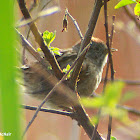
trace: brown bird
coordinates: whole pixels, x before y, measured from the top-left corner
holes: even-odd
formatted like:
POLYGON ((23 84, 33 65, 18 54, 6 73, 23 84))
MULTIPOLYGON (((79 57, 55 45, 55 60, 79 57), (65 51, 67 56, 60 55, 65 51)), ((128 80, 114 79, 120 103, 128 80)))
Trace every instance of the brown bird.
MULTIPOLYGON (((79 95, 82 96, 90 96, 98 87, 101 81, 103 69, 107 61, 108 55, 108 51, 107 47, 102 40, 92 37, 92 43, 86 55, 85 56, 82 66, 81 71, 79 75, 79 79, 77 85, 77 90, 79 95)), ((45 76, 42 75, 40 70, 38 73, 37 69, 42 68, 39 62, 34 62, 23 68, 24 78, 26 90, 26 93, 30 94, 40 99, 44 99, 45 97, 53 87, 52 84, 45 80, 45 76)), ((70 49, 65 50, 61 50, 62 55, 60 56, 56 55, 57 60, 61 68, 62 69, 66 68, 67 64, 72 65, 72 64, 77 57, 78 52, 80 48, 80 43, 78 43, 75 45, 70 49)), ((70 107, 71 105, 68 98, 63 94, 58 94, 56 90, 52 95, 48 101, 48 103, 55 107, 60 108, 70 107)), ((47 68, 45 70, 53 74, 52 70, 51 70, 47 68)))

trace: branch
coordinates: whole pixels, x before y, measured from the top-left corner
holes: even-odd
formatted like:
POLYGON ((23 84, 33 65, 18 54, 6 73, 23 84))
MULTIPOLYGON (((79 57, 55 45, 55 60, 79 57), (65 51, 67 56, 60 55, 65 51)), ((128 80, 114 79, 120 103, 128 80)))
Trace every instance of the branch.
POLYGON ((56 6, 49 8, 45 10, 39 12, 34 18, 25 20, 20 22, 16 25, 16 28, 19 28, 24 26, 27 25, 31 24, 31 23, 36 21, 37 20, 42 17, 48 16, 55 13, 60 11, 60 8, 56 6))
POLYGON ((131 107, 119 105, 117 105, 118 108, 128 111, 128 112, 138 116, 140 116, 140 111, 137 110, 131 107))
MULTIPOLYGON (((82 51, 90 42, 93 32, 94 31, 97 20, 102 6, 102 0, 96 0, 94 5, 92 13, 88 26, 88 28, 84 37, 84 39, 81 43, 80 49, 78 54, 79 56, 82 51)), ((85 58, 81 59, 81 61, 77 64, 72 73, 71 79, 71 83, 73 83, 73 87, 75 86, 78 75, 80 71, 81 66, 84 59, 85 58)))
POLYGON ((68 11, 68 9, 65 10, 66 15, 68 15, 71 19, 73 22, 76 28, 81 39, 81 42, 83 40, 83 36, 77 22, 76 21, 71 15, 68 11))
MULTIPOLYGON (((108 28, 108 23, 107 8, 107 0, 105 0, 104 3, 104 10, 105 24, 106 38, 106 44, 108 48, 109 54, 109 60, 111 71, 111 81, 114 81, 114 73, 113 62, 112 58, 110 45, 109 42, 109 36, 108 31, 109 33, 108 28)), ((107 139, 108 140, 110 140, 111 136, 112 122, 112 116, 109 116, 108 130, 107 139)))
POLYGON ((46 63, 43 58, 42 59, 38 53, 26 39, 17 29, 16 31, 22 42, 22 46, 24 46, 30 53, 31 54, 37 59, 35 60, 38 60, 44 68, 48 67, 46 64, 46 63))
MULTIPOLYGON (((89 22, 88 28, 83 41, 81 43, 80 50, 78 55, 80 55, 81 52, 84 48, 90 41, 95 27, 100 11, 100 10, 102 6, 102 2, 101 0, 97 0, 96 2, 95 0, 95 6, 94 6, 91 18, 89 22)), ((96 135, 96 139, 102 139, 102 138, 94 127, 90 125, 87 128, 87 124, 88 122, 86 121, 89 121, 87 116, 84 111, 84 109, 80 106, 74 106, 74 108, 79 116, 78 120, 81 120, 82 126, 86 128, 85 130, 89 137, 92 138, 92 134, 95 129, 96 135)), ((81 66, 84 59, 84 56, 82 60, 81 58, 81 60, 76 66, 73 71, 71 78, 71 82, 73 83, 73 87, 75 86, 76 80, 78 75, 80 71, 81 66)))
MULTIPOLYGON (((140 86, 140 81, 134 80, 126 80, 118 79, 114 79, 114 81, 119 81, 123 82, 128 85, 135 86, 133 85, 137 86, 140 86)), ((105 79, 103 78, 101 82, 104 82, 105 79)), ((112 80, 110 79, 106 79, 110 82, 112 80)))
MULTIPOLYGON (((76 113, 63 111, 50 109, 45 108, 41 108, 40 111, 45 112, 47 112, 57 114, 71 117, 72 119, 75 118, 75 114, 76 113)), ((30 110, 37 110, 37 107, 33 106, 25 105, 21 105, 21 109, 22 108, 30 110)))
MULTIPOLYGON (((81 106, 77 105, 78 106, 74 106, 75 111, 76 109, 77 118, 78 119, 76 119, 81 126, 82 126, 89 137, 91 139, 92 138, 92 134, 95 128, 92 124, 88 116, 88 114, 87 116, 85 111, 81 106)), ((99 134, 97 130, 96 131, 96 140, 103 140, 103 139, 100 134, 99 134)))
MULTIPOLYGON (((49 61, 49 62, 53 69, 56 77, 59 79, 61 79, 63 75, 62 71, 57 61, 54 56, 55 55, 52 55, 50 51, 47 46, 46 46, 42 37, 36 26, 34 22, 31 23, 27 25, 29 25, 32 32, 34 36, 36 41, 39 45, 43 52, 47 61, 49 61)), ((29 13, 27 8, 26 8, 24 0, 17 0, 21 11, 25 19, 32 19, 29 13)))
MULTIPOLYGON (((108 77, 109 63, 109 59, 107 62, 106 72, 104 80, 103 90, 102 95, 104 92, 105 88, 108 81, 108 77)), ((95 137, 97 128, 98 128, 98 124, 100 119, 101 110, 103 109, 100 108, 97 115, 98 119, 97 124, 95 126, 96 131, 95 129, 93 132, 92 139, 90 140, 95 140, 96 138, 95 137)), ((112 28, 110 38, 110 43, 109 47, 111 48, 113 37, 114 30, 114 26, 115 16, 113 16, 112 19, 112 28)))

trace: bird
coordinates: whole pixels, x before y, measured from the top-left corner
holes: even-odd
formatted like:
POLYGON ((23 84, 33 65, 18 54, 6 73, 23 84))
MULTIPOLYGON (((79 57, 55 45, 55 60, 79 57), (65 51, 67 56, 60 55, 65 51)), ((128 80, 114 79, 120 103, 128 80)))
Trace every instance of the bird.
MULTIPOLYGON (((98 38, 92 37, 91 42, 90 48, 89 49, 85 56, 84 61, 83 60, 81 71, 80 71, 77 83, 77 91, 79 96, 82 97, 89 97, 98 87, 101 81, 102 77, 103 69, 106 63, 107 63, 108 55, 108 49, 106 45, 102 40, 98 38)), ((45 75, 41 74, 41 70, 42 68, 40 63, 36 61, 22 67, 22 71, 24 76, 24 83, 26 91, 25 90, 26 93, 35 97, 39 99, 43 100, 46 96, 51 90, 54 86, 49 81, 45 80, 45 75), (39 71, 36 70, 39 69, 39 71)), ((80 48, 81 42, 77 42, 72 48, 61 50, 60 49, 61 55, 55 55, 57 61, 61 68, 62 69, 66 68, 68 64, 69 65, 71 66, 76 58, 77 58, 78 53, 80 48)), ((63 94, 59 94, 56 90, 54 92, 48 100, 48 106, 51 106, 51 108, 60 109, 68 108, 72 106, 68 98, 68 97, 63 94)), ((49 64, 48 63, 48 67, 44 69, 46 71, 53 75, 54 75, 53 70, 49 68, 49 64)), ((68 81, 69 79, 65 80, 68 81)))

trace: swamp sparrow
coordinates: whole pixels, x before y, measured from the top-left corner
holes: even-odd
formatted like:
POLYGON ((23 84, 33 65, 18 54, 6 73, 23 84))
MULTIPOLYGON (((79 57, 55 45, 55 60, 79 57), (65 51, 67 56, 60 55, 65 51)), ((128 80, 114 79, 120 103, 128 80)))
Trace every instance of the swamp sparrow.
MULTIPOLYGON (((103 41, 97 38, 92 37, 91 45, 88 51, 85 56, 82 66, 77 85, 77 90, 79 95, 82 96, 89 96, 93 93, 92 92, 96 90, 99 85, 101 81, 103 69, 107 61, 108 55, 108 51, 107 47, 103 42, 103 41)), ((37 72, 36 70, 40 68, 41 70, 42 68, 38 61, 30 64, 23 68, 22 69, 24 74, 24 78, 26 90, 27 93, 32 95, 40 99, 44 99, 49 92, 53 87, 49 81, 46 81, 44 76, 41 73, 41 71, 37 72)), ((62 55, 60 56, 56 55, 56 58, 61 68, 62 69, 66 68, 67 64, 72 65, 72 64, 77 57, 78 52, 80 48, 80 43, 78 43, 75 45, 70 49, 65 50, 61 50, 62 55)), ((55 105, 55 107, 59 107, 61 108, 70 106, 70 104, 66 96, 63 94, 58 94, 57 91, 53 91, 56 92, 52 94, 48 101, 51 105, 55 105)), ((45 70, 53 74, 53 71, 47 68, 45 70)), ((65 91, 66 92, 65 94, 70 94, 65 91)))

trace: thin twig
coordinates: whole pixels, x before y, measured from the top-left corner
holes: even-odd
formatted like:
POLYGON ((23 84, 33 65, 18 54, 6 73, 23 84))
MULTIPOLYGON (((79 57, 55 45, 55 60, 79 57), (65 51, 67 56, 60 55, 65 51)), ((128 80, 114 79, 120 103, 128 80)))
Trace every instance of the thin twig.
MULTIPOLYGON (((115 16, 113 16, 112 19, 112 28, 110 38, 110 43, 108 48, 111 48, 112 44, 113 36, 114 30, 114 26, 115 16)), ((106 73, 104 81, 103 94, 105 89, 108 79, 108 76, 109 64, 110 63, 108 59, 107 64, 106 73)), ((106 33, 106 37, 109 38, 109 37, 106 33)), ((108 30, 107 28, 106 31, 108 30)), ((110 53, 110 50, 109 51, 110 53)), ((110 58, 109 57, 109 59, 110 59, 110 58)), ((114 70, 113 69, 113 71, 114 71, 114 70)))
MULTIPOLYGON (((30 13, 37 5, 38 4, 34 1, 32 5, 30 6, 29 11, 30 13)), ((18 23, 24 20, 24 17, 22 17, 18 22, 18 23)), ((17 28, 18 28, 18 27, 17 26, 17 28)))
MULTIPOLYGON (((123 82, 127 85, 134 86, 140 86, 140 81, 134 80, 128 80, 118 79, 114 79, 114 81, 118 81, 123 82)), ((105 78, 103 78, 101 82, 104 82, 105 78)), ((111 79, 107 79, 109 83, 111 80, 111 79)))
POLYGON ((38 53, 26 39, 17 29, 16 31, 20 38, 22 42, 22 46, 26 48, 30 53, 31 54, 37 59, 35 60, 38 60, 44 68, 48 67, 46 64, 46 63, 43 58, 42 59, 38 53))
POLYGON ((119 105, 117 105, 118 108, 128 111, 128 112, 138 116, 140 116, 140 111, 135 109, 131 107, 119 105))
MULTIPOLYGON (((70 116, 72 119, 75 118, 75 114, 76 113, 63 111, 50 109, 45 108, 41 108, 41 110, 39 111, 46 112, 57 114, 68 116, 70 116)), ((124 110, 129 112, 127 113, 131 113, 135 115, 140 116, 140 111, 131 107, 126 106, 122 105, 117 105, 117 108, 123 109, 124 110)), ((21 105, 21 109, 22 108, 29 110, 35 110, 38 108, 34 106, 25 105, 21 105)))
POLYGON ((115 16, 112 16, 112 28, 110 36, 110 42, 109 47, 111 48, 113 41, 112 42, 114 33, 115 28, 114 30, 115 26, 115 16))
MULTIPOLYGON (((88 45, 91 39, 93 32, 94 31, 97 20, 102 6, 102 0, 96 0, 94 5, 92 13, 88 26, 88 28, 84 37, 84 39, 81 43, 79 52, 78 53, 79 56, 80 54, 84 48, 85 47, 88 45)), ((79 74, 82 63, 84 59, 84 57, 81 61, 81 62, 78 63, 74 69, 72 73, 71 80, 71 81, 73 84, 74 87, 76 82, 76 81, 79 74)))
MULTIPOLYGON (((103 87, 103 91, 102 94, 103 94, 108 80, 107 76, 108 77, 109 63, 109 59, 107 62, 106 72, 105 77, 103 81, 104 83, 103 87)), ((95 130, 93 132, 92 139, 90 140, 95 140, 95 137, 96 133, 95 133, 98 127, 99 119, 100 121, 101 108, 100 108, 97 114, 98 120, 96 125, 95 126, 95 130)), ((112 20, 113 18, 112 22, 113 21, 112 25, 112 29, 110 37, 110 48, 111 48, 113 36, 114 30, 114 21, 115 19, 113 15, 112 20)))
MULTIPOLYGON (((109 44, 109 38, 108 27, 108 23, 107 8, 107 0, 105 0, 104 3, 104 10, 105 24, 106 38, 106 43, 108 48, 109 54, 109 60, 111 71, 111 81, 114 81, 114 73, 113 62, 112 58, 110 45, 112 44, 109 44)), ((112 122, 112 116, 109 116, 108 130, 107 139, 108 140, 110 140, 111 136, 112 122)))
POLYGON ((58 6, 54 6, 54 7, 49 8, 45 10, 39 12, 36 16, 31 19, 29 19, 19 22, 16 26, 16 28, 20 28, 27 25, 32 23, 33 22, 34 22, 40 18, 43 17, 48 16, 54 14, 58 12, 60 12, 60 8, 58 6))
MULTIPOLYGON (((85 35, 84 39, 81 43, 80 49, 78 54, 79 56, 81 52, 84 48, 90 41, 95 27, 100 11, 100 10, 102 6, 102 0, 99 0, 95 1, 95 3, 91 17, 89 22, 87 31, 85 35)), ((78 63, 75 67, 72 74, 71 78, 71 82, 73 85, 71 86, 75 87, 76 82, 78 74, 79 74, 82 63, 84 59, 84 58, 80 60, 82 61, 78 63)), ((80 107, 76 106, 74 108, 78 114, 84 114, 83 112, 85 111, 80 107)), ((90 128, 89 129, 87 132, 87 133, 91 139, 92 135, 92 134, 95 128, 94 129, 90 128)), ((86 122, 86 115, 84 119, 83 120, 82 116, 79 116, 79 119, 81 119, 81 122, 86 122)), ((97 134, 99 135, 96 135, 96 139, 101 139, 101 137, 97 137, 100 135, 98 133, 96 129, 96 134, 97 134)), ((85 125, 84 123, 83 126, 85 125)))
POLYGON ((108 77, 109 65, 109 59, 107 62, 106 72, 105 77, 103 81, 104 82, 103 89, 103 94, 105 89, 105 88, 108 81, 108 77))
POLYGON ((82 41, 84 37, 83 36, 77 22, 76 21, 71 15, 68 10, 67 7, 65 11, 66 15, 68 15, 70 17, 74 24, 76 28, 81 39, 81 41, 82 41))
MULTIPOLYGON (((37 28, 34 22, 31 23, 27 25, 29 25, 32 32, 34 36, 36 41, 39 45, 43 52, 47 61, 49 62, 53 69, 56 77, 59 79, 61 79, 63 75, 63 73, 56 59, 55 60, 55 56, 51 54, 50 50, 48 48, 45 44, 41 34, 37 28)), ((17 0, 21 11, 25 19, 32 19, 30 13, 29 14, 28 10, 25 5, 25 1, 23 0, 17 0)))
MULTIPOLYGON (((44 108, 41 108, 40 111, 45 112, 49 112, 50 113, 62 115, 71 117, 72 119, 76 117, 74 117, 75 115, 75 113, 73 112, 69 112, 57 110, 44 108)), ((33 106, 25 105, 21 105, 21 109, 22 108, 30 110, 37 110, 37 107, 33 106)))
MULTIPOLYGON (((96 140, 96 133, 98 126, 98 125, 100 118, 101 112, 101 108, 100 108, 97 114, 98 120, 96 126, 95 124, 95 128, 93 132, 92 139, 90 140, 96 140)), ((105 89, 107 83, 107 79, 109 67, 109 59, 107 62, 106 72, 104 82, 103 88, 103 92, 101 93, 104 93, 104 89, 105 89)))
POLYGON ((100 108, 97 115, 98 120, 97 121, 97 125, 96 123, 95 128, 93 132, 91 140, 96 140, 96 134, 99 122, 100 118, 101 110, 101 108, 100 108))
POLYGON ((108 128, 107 140, 110 140, 111 136, 112 124, 112 117, 113 116, 109 115, 109 119, 108 128))

